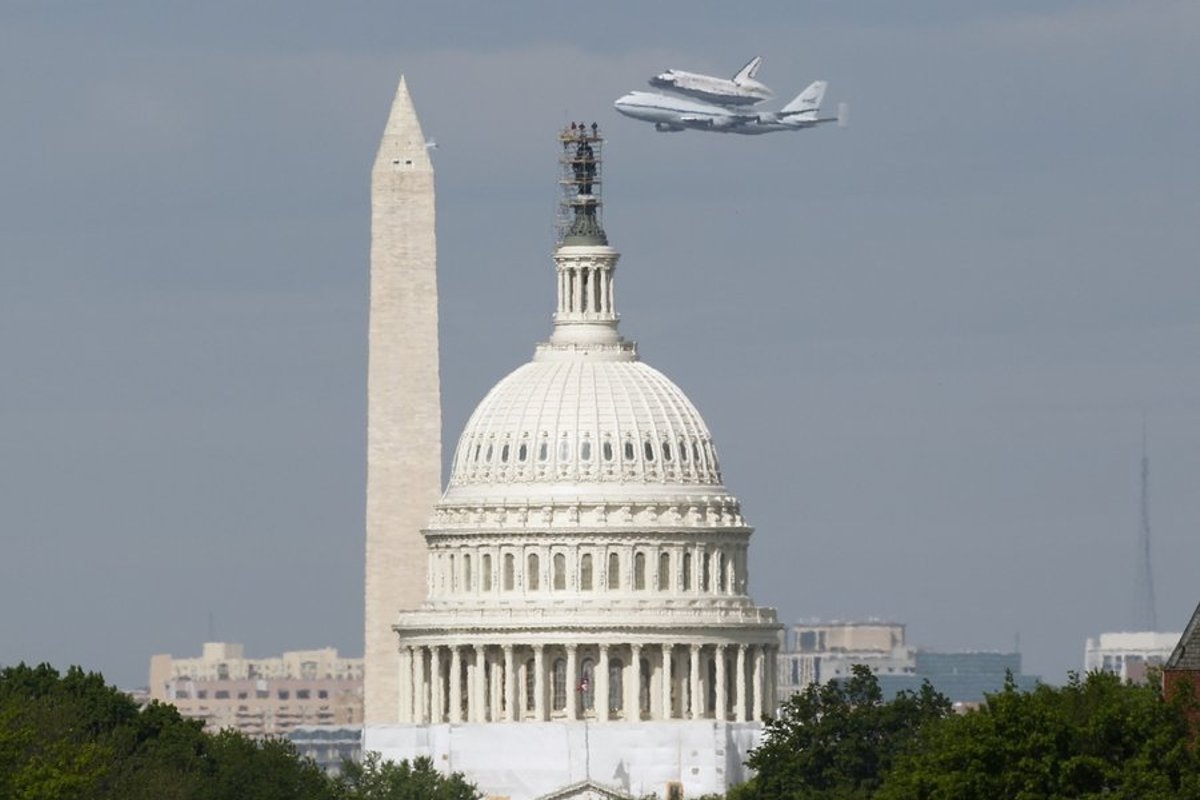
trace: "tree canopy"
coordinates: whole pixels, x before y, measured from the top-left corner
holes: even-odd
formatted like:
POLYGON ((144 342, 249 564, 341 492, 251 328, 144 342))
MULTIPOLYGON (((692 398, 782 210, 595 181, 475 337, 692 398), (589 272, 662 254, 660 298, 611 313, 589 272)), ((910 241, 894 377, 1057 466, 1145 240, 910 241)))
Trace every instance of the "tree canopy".
POLYGON ((173 706, 156 703, 141 708, 124 693, 106 685, 101 675, 72 667, 64 675, 47 665, 33 667, 21 665, 0 670, 0 798, 15 800, 283 800, 478 800, 480 793, 458 773, 443 777, 428 759, 394 764, 370 757, 363 765, 349 765, 340 777, 329 778, 311 761, 300 757, 289 742, 278 739, 255 740, 231 731, 207 734, 200 722, 183 718, 173 706))
POLYGON ((738 793, 741 798, 771 798, 802 797, 814 799, 871 797, 891 767, 893 760, 925 724, 951 714, 951 703, 925 683, 919 692, 903 692, 885 703, 878 681, 866 666, 856 665, 849 680, 810 686, 790 698, 777 718, 767 719, 763 744, 751 753, 748 764, 758 775, 738 793))
POLYGON ((1116 676, 1096 671, 1083 678, 1073 674, 1067 685, 1058 689, 1043 685, 1030 692, 1021 692, 1010 682, 1001 692, 989 696, 980 709, 927 727, 911 749, 899 759, 878 797, 883 800, 991 800, 995 798, 1102 798, 1109 800, 1187 800, 1200 797, 1200 765, 1185 713, 1186 699, 1164 703, 1158 686, 1123 683, 1116 676))
POLYGON ((822 800, 1048 800, 1103 797, 1108 800, 1200 800, 1200 754, 1186 716, 1194 704, 1189 696, 1165 702, 1157 685, 1133 685, 1104 672, 1072 677, 1064 688, 1041 685, 1026 693, 1010 680, 1002 691, 987 697, 980 707, 962 714, 952 714, 949 702, 926 684, 919 693, 904 692, 885 702, 875 677, 864 667, 856 667, 851 679, 808 688, 785 704, 778 719, 767 720, 763 744, 752 752, 748 762, 758 776, 729 794, 737 800, 787 798, 822 800))

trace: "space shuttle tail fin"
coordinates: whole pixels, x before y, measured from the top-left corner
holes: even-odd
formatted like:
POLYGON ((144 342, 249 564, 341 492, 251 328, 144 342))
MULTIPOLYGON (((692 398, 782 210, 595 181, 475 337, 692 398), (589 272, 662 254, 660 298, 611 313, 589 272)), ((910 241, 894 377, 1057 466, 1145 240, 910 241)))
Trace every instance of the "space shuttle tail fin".
POLYGON ((740 84, 748 80, 754 79, 763 59, 762 56, 755 56, 733 76, 732 81, 736 84, 740 84))
POLYGON ((826 81, 818 80, 809 85, 805 90, 781 109, 780 115, 793 116, 799 115, 802 120, 807 116, 816 117, 828 85, 826 81))

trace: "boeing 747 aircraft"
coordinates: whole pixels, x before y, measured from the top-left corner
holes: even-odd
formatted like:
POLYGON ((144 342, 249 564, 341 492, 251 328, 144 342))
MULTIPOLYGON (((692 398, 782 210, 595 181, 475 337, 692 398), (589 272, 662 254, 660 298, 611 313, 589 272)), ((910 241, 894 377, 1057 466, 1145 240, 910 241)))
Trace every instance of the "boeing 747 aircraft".
POLYGON ((754 79, 762 60, 762 56, 756 56, 730 79, 670 69, 649 80, 651 86, 670 92, 696 98, 702 101, 722 105, 736 106, 757 104, 773 97, 773 92, 767 87, 754 79))
POLYGON ((826 81, 815 81, 778 112, 743 110, 654 93, 637 91, 621 96, 614 104, 617 111, 632 118, 653 123, 659 132, 676 132, 689 129, 713 132, 755 135, 781 131, 795 131, 830 122, 837 122, 843 127, 846 123, 848 105, 840 103, 838 117, 819 117, 819 108, 827 87, 826 81))

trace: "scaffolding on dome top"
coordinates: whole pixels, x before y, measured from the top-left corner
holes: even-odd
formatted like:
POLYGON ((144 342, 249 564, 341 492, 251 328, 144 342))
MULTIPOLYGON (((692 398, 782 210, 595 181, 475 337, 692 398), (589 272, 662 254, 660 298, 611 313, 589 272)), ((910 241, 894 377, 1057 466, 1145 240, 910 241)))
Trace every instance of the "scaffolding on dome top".
POLYGON ((559 184, 560 196, 556 221, 556 244, 561 245, 604 245, 608 242, 602 223, 601 172, 603 140, 598 131, 598 125, 594 122, 589 125, 573 122, 558 133, 562 149, 559 160, 560 168, 559 184))

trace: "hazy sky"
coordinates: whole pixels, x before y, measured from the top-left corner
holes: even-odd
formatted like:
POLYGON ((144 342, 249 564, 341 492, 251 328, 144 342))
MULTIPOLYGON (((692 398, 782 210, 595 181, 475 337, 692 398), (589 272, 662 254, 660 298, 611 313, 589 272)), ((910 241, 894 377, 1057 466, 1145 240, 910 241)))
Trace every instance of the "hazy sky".
POLYGON ((1200 597, 1200 56, 1200 6, 1194 2, 1081 2, 475 3, 6 2, 0 12, 0 662, 82 663, 124 686, 144 685, 151 653, 197 654, 210 629, 257 655, 328 645, 361 654, 369 169, 398 76, 406 73, 426 134, 436 140, 446 450, 487 388, 528 358, 550 327, 557 128, 569 119, 597 120, 606 133, 606 229, 623 256, 617 282, 623 332, 688 392, 714 432, 727 481, 754 526, 752 594, 786 619, 883 617, 908 623, 911 642, 939 649, 1011 649, 1018 634, 1028 670, 1057 681, 1081 665, 1085 637, 1132 624, 1141 419, 1146 416, 1152 462, 1154 569, 1161 629, 1181 629, 1200 597), (663 133, 615 114, 610 102, 668 66, 730 74, 757 53, 781 103, 818 77, 830 81, 828 103, 851 102, 852 127, 755 137, 663 133))

